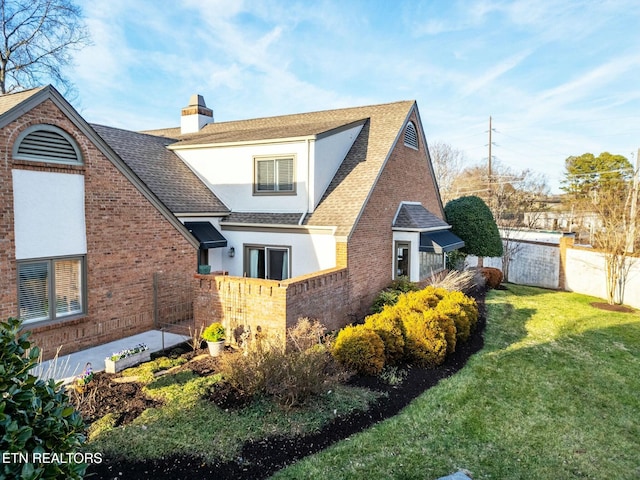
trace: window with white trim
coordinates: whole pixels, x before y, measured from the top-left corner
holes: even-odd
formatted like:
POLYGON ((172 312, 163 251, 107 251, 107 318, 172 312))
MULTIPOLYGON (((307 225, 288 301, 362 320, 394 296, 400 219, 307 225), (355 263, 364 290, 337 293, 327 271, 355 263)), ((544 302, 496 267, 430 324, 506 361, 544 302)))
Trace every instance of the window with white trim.
POLYGON ((419 149, 418 141, 418 137, 417 130, 413 122, 409 121, 405 129, 404 136, 404 145, 415 149, 419 149))
POLYGON ((49 162, 67 164, 83 164, 81 152, 73 137, 63 130, 53 125, 42 124, 31 126, 19 135, 13 147, 13 157, 17 160, 23 160, 49 162))
POLYGON ((295 193, 294 157, 279 157, 277 158, 255 158, 255 165, 254 193, 277 194, 295 193))
POLYGON ((85 262, 84 257, 63 257, 58 258, 18 261, 18 294, 19 316, 26 323, 57 319, 85 314, 85 262))

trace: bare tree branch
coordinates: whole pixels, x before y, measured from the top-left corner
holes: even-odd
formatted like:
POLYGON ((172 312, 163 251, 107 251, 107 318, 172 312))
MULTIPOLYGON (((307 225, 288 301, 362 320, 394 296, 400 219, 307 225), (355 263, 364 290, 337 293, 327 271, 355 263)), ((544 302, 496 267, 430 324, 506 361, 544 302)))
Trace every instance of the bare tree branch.
POLYGON ((63 71, 72 63, 72 52, 90 44, 90 37, 82 16, 81 9, 70 0, 0 0, 0 14, 2 18, 2 50, 0 54, 0 93, 4 94, 12 91, 31 88, 53 81, 68 90, 73 86, 63 71))

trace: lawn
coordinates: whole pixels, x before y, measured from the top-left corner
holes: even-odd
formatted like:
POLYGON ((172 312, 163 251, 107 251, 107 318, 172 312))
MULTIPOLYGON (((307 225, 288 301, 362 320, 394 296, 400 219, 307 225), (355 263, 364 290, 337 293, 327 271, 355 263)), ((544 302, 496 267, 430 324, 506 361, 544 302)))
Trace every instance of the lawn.
POLYGON ((274 479, 328 478, 361 479, 383 478, 406 479, 434 479, 461 469, 470 471, 474 479, 548 479, 595 478, 636 479, 640 477, 640 313, 616 313, 601 311, 589 305, 597 299, 583 295, 510 285, 507 290, 493 290, 487 297, 487 323, 484 349, 472 358, 464 369, 423 394, 398 415, 275 474, 274 479))

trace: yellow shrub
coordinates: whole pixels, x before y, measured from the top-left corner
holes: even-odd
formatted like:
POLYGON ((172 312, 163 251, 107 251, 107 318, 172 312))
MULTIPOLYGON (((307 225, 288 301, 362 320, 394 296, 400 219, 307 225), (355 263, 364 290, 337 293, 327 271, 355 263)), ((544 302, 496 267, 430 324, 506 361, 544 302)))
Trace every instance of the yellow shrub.
POLYGON ((449 293, 441 301, 436 308, 452 318, 457 328, 457 336, 460 341, 467 341, 477 322, 478 316, 478 309, 475 300, 458 291, 454 291, 449 293))
POLYGON ((414 311, 404 312, 403 321, 406 331, 406 343, 405 348, 408 358, 421 366, 431 367, 439 365, 444 361, 447 351, 447 330, 450 336, 452 321, 447 317, 432 309, 428 309, 421 312, 414 311))
POLYGON ((385 359, 385 363, 394 365, 399 363, 404 359, 405 341, 405 328, 400 313, 400 309, 390 306, 385 306, 381 312, 366 317, 364 325, 375 332, 381 339, 384 345, 385 359))
POLYGON ((348 369, 356 371, 359 373, 373 375, 378 374, 384 366, 384 344, 379 335, 363 325, 349 326, 342 329, 338 334, 333 347, 332 353, 336 360, 348 369))

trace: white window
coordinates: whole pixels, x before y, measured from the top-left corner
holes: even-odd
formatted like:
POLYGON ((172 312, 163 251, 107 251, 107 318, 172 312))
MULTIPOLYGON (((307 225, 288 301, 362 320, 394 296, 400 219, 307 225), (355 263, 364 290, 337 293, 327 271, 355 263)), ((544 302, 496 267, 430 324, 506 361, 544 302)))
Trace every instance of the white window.
POLYGON ((289 157, 283 158, 255 158, 255 165, 254 193, 266 193, 270 194, 287 193, 295 193, 294 162, 294 158, 289 157))
POLYGON ((42 124, 29 127, 18 136, 13 148, 13 157, 18 160, 24 160, 48 162, 68 164, 83 164, 81 152, 73 137, 63 130, 55 126, 42 124))
POLYGON ((245 264, 244 275, 253 278, 260 278, 278 280, 284 280, 290 278, 290 247, 252 246, 245 246, 244 266, 245 264))
POLYGON ((404 145, 418 150, 418 136, 416 128, 413 122, 409 122, 405 128, 404 139, 404 145))
POLYGON ((420 272, 420 281, 425 280, 434 274, 441 271, 445 268, 445 257, 443 253, 419 252, 420 272))
POLYGON ((18 262, 18 294, 19 316, 25 323, 29 323, 46 320, 51 320, 79 315, 85 313, 85 288, 84 257, 77 258, 59 258, 22 261, 18 262))

